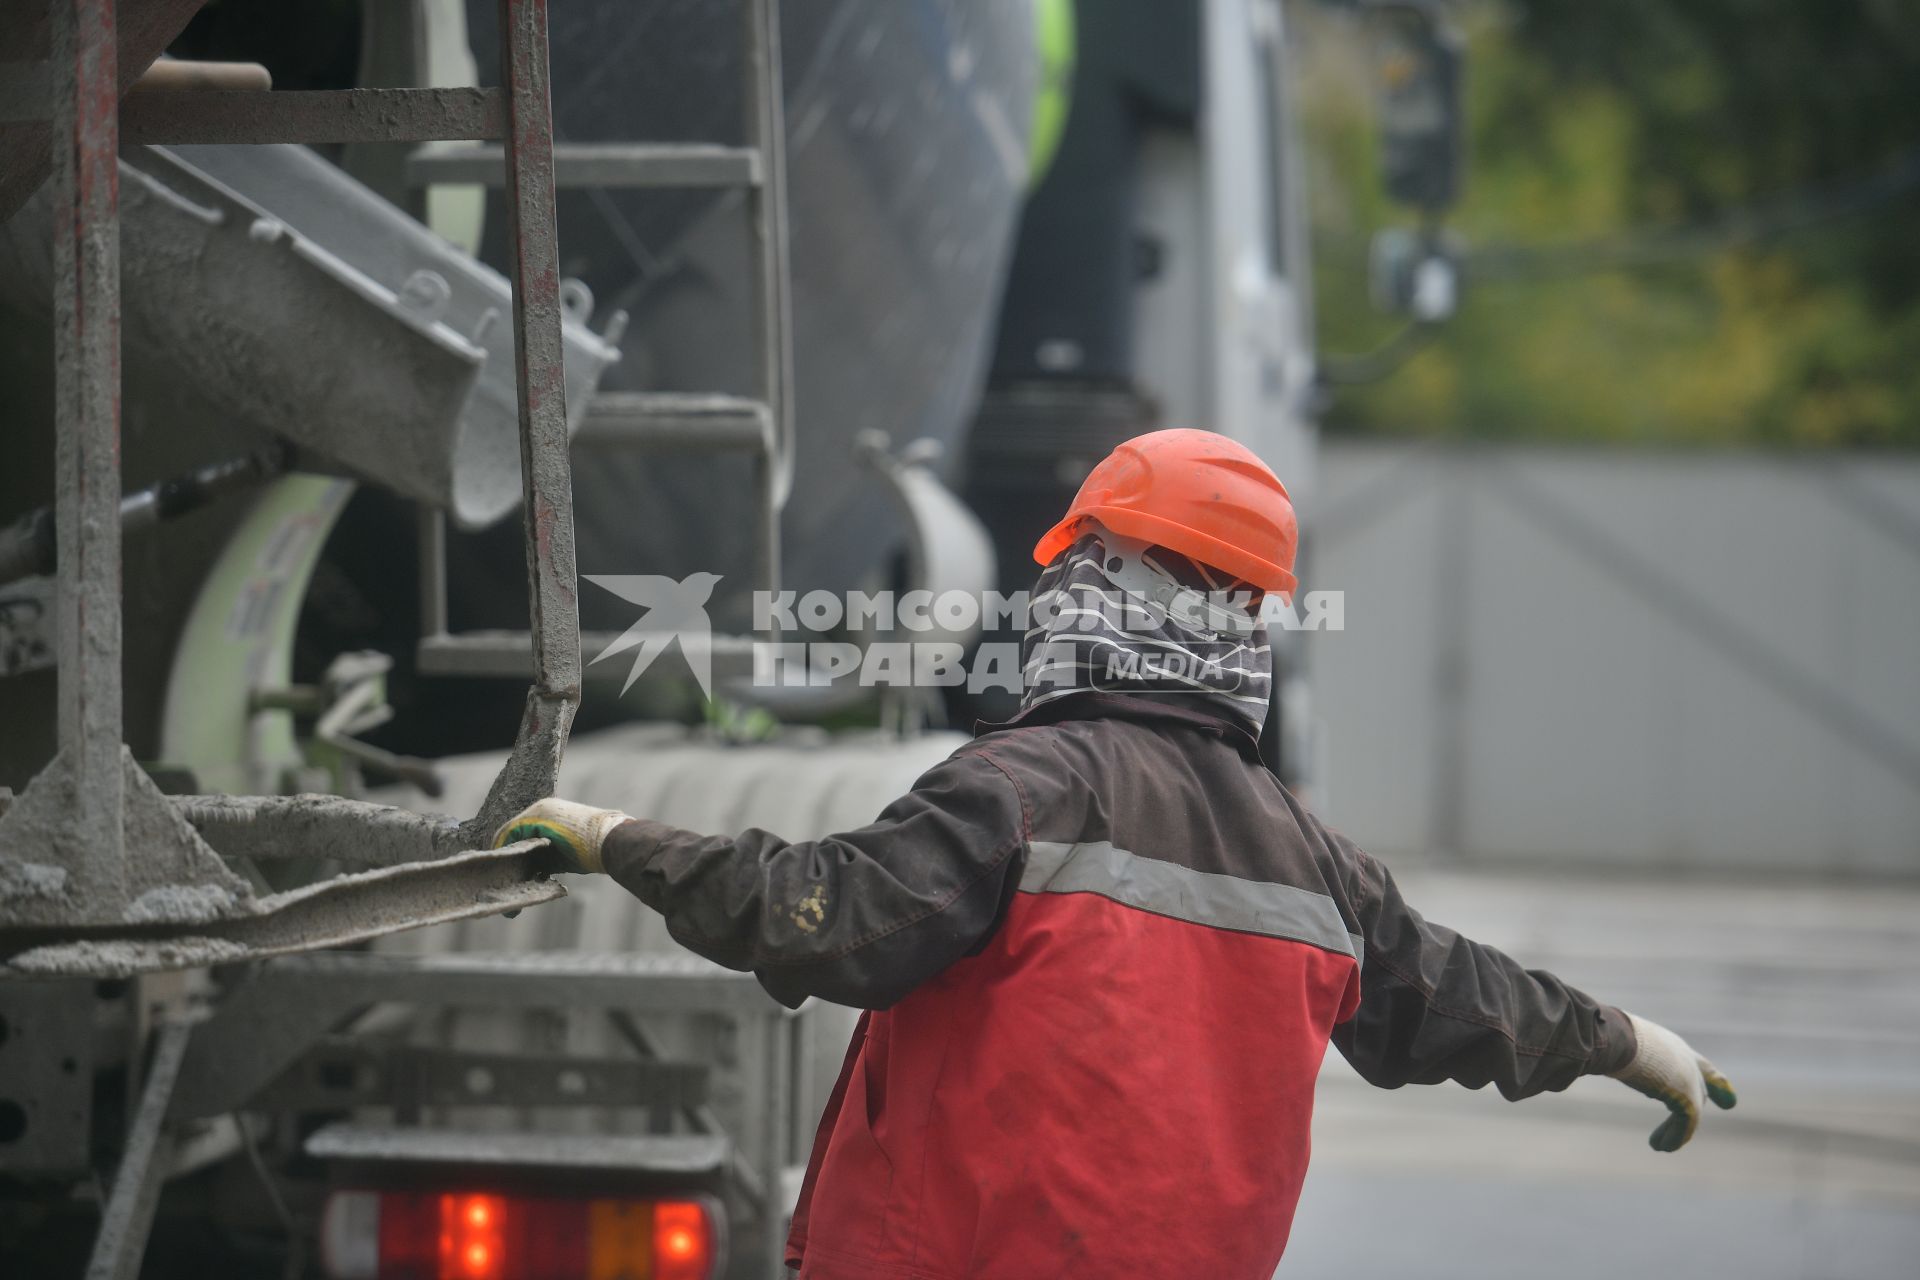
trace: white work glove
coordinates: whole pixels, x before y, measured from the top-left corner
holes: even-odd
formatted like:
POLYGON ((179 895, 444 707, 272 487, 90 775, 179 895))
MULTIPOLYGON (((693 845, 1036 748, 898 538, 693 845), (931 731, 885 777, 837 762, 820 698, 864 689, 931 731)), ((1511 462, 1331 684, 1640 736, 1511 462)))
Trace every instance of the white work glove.
POLYGON ((1731 1084, 1713 1065, 1671 1030, 1629 1013, 1637 1044, 1637 1054, 1626 1066, 1610 1074, 1641 1093, 1665 1103, 1672 1113, 1650 1136, 1649 1143, 1656 1151, 1671 1152, 1686 1144, 1697 1129, 1707 1097, 1722 1109, 1734 1108, 1737 1098, 1731 1084))
POLYGON ((582 873, 604 872, 602 849, 607 835, 618 825, 631 820, 631 816, 618 810, 604 809, 553 798, 538 801, 504 824, 497 832, 494 841, 495 848, 527 839, 545 839, 553 849, 565 855, 573 864, 570 870, 582 873))

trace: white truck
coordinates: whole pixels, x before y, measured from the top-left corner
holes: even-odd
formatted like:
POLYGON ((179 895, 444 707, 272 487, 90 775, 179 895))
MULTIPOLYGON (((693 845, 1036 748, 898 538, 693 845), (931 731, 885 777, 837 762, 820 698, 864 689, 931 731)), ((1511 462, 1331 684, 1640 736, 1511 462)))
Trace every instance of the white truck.
MULTIPOLYGON (((679 1280, 778 1275, 786 1212, 852 1015, 824 1005, 783 1011, 753 981, 682 953, 643 908, 607 883, 553 883, 539 847, 484 848, 499 816, 548 789, 701 829, 769 826, 797 839, 863 823, 951 747, 992 698, 854 687, 756 688, 751 590, 1022 588, 1034 539, 1114 442, 1161 425, 1204 425, 1252 444, 1310 507, 1316 383, 1306 216, 1286 14, 1279 0, 659 1, 637 5, 285 0, 119 0, 123 83, 166 47, 178 62, 117 110, 86 53, 113 37, 114 4, 57 0, 15 29, 45 75, 0 75, 20 118, 72 141, 45 189, 22 167, 0 176, 0 356, 9 462, 0 482, 0 946, 0 1272, 44 1277, 228 1273, 361 1280, 679 1280), (581 665, 632 620, 575 575, 696 573, 714 573, 711 702, 672 659, 626 691, 623 663, 581 665), (92 271, 101 240, 61 229, 70 204, 120 246, 116 286, 92 271), (108 122, 122 144, 117 205, 80 178, 113 162, 108 122), (102 356, 105 304, 124 317, 124 368, 102 356), (78 607, 120 589, 113 625, 78 607)), ((1423 5, 1391 5, 1412 59, 1388 77, 1389 178, 1433 212, 1457 142, 1457 58, 1423 5)), ((1283 646, 1269 761, 1289 781, 1311 772, 1306 682, 1283 646)))

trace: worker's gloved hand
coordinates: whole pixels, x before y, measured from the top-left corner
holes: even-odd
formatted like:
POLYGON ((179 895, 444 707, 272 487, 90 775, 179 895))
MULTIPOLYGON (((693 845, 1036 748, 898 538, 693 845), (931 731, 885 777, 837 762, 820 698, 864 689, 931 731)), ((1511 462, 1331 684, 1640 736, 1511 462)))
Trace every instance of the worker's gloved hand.
POLYGON ((546 839, 552 848, 568 857, 574 865, 569 869, 582 873, 603 873, 602 848, 607 835, 618 825, 631 820, 631 816, 618 810, 604 809, 553 798, 538 801, 504 824, 494 836, 495 849, 518 841, 539 838, 546 839))
POLYGON ((1636 1090, 1665 1103, 1672 1113, 1652 1134, 1648 1142, 1656 1151, 1675 1152, 1695 1134, 1707 1097, 1722 1109, 1733 1109, 1737 1097, 1730 1083, 1713 1065, 1671 1030, 1629 1013, 1637 1041, 1637 1054, 1626 1066, 1611 1074, 1636 1090))

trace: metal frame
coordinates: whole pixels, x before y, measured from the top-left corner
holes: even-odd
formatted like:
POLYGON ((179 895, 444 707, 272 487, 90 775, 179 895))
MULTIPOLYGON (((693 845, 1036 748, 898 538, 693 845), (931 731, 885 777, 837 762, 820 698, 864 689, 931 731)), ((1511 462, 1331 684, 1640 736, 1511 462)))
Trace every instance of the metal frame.
POLYGON ((748 190, 753 259, 758 282, 754 340, 761 354, 760 388, 771 413, 772 440, 756 463, 755 484, 758 501, 760 574, 765 589, 776 590, 780 579, 780 516, 792 486, 796 455, 792 397, 793 379, 783 77, 777 0, 748 0, 743 7, 746 26, 748 146, 762 154, 766 180, 748 190))
POLYGON ((425 957, 368 953, 329 953, 278 958, 261 963, 227 990, 198 1037, 176 1106, 185 1119, 217 1115, 241 1107, 355 1011, 384 1002, 496 1009, 618 1009, 636 1013, 711 1013, 740 1018, 793 1016, 769 998, 750 974, 732 971, 693 956, 622 953, 452 953, 425 957))
POLYGON ((5 1147, 5 1167, 9 1174, 50 1178, 83 1176, 89 1171, 91 1116, 96 1059, 107 1055, 97 1053, 94 984, 88 981, 0 983, 0 1114, 9 1128, 25 1123, 5 1147))
MULTIPOLYGON (((541 877, 552 862, 532 845, 480 852, 506 816, 552 790, 580 694, 581 668, 558 264, 546 0, 499 0, 502 88, 257 92, 159 89, 119 107, 120 96, 198 10, 201 0, 52 0, 48 59, 17 80, 52 91, 50 120, 0 123, 0 217, 19 207, 50 170, 55 186, 56 493, 59 755, 15 801, 0 808, 0 886, 0 962, 13 972, 116 974, 248 959, 339 943, 442 919, 514 909, 561 894, 541 877), (512 640, 533 678, 515 747, 476 818, 458 826, 330 797, 162 797, 125 752, 121 721, 118 150, 121 143, 426 141, 504 142, 453 154, 462 164, 501 164, 509 203, 516 371, 531 630, 512 640), (261 899, 226 869, 214 846, 233 857, 264 858, 320 847, 369 869, 261 899), (53 139, 49 165, 35 168, 41 138, 53 139), (155 913, 151 897, 163 889, 174 908, 155 913)), ((179 1122, 244 1105, 330 1030, 341 1010, 384 1001, 714 1011, 765 1028, 762 1168, 735 1172, 761 1211, 769 1262, 781 1256, 781 1173, 796 1148, 789 1017, 748 977, 683 957, 416 958, 347 955, 268 961, 248 974, 202 1025, 162 1023, 88 1271, 90 1280, 123 1280, 137 1272, 179 1122)), ((594 418, 602 434, 650 447, 748 449, 755 459, 758 577, 779 581, 779 520, 793 466, 784 156, 776 1, 747 0, 749 147, 562 151, 569 180, 742 185, 749 192, 762 398, 645 397, 612 398, 594 418)), ((718 1128, 686 1070, 656 1063, 644 1078, 697 1125, 718 1128)), ((444 564, 422 581, 429 636, 446 636, 444 564)), ((640 1096, 638 1076, 588 1089, 594 1099, 640 1096)), ((535 1078, 554 1064, 498 1058, 492 1066, 535 1078)), ((440 1072, 448 1062, 417 1053, 386 1061, 440 1072)), ((444 550, 444 524, 427 518, 422 548, 444 550)), ((23 17, 19 0, 0 0, 0 20, 23 17)))
MULTIPOLYGON (((555 856, 541 842, 521 842, 498 849, 472 849, 455 855, 354 872, 255 900, 256 912, 180 923, 124 926, 108 935, 64 936, 58 930, 25 932, 25 946, 5 958, 12 973, 40 976, 125 976, 158 970, 198 967, 355 944, 422 925, 513 912, 565 896, 565 890, 543 876, 556 868, 555 856)), ((256 798, 285 843, 318 845, 315 833, 332 824, 322 823, 303 836, 297 825, 304 797, 292 797, 282 806, 267 809, 277 798, 256 798)), ((357 814, 343 809, 340 825, 351 823, 357 814)))
MULTIPOLYGON (((750 275, 754 283, 752 342, 757 352, 759 398, 683 393, 612 393, 596 397, 577 436, 580 445, 685 452, 744 452, 753 459, 755 581, 764 592, 777 592, 781 577, 780 517, 792 485, 795 461, 791 318, 782 68, 777 0, 744 0, 746 145, 604 143, 552 145, 552 182, 559 186, 642 188, 720 186, 745 191, 749 229, 750 275)), ((420 523, 421 638, 418 653, 419 670, 435 675, 514 676, 526 673, 525 638, 512 631, 449 632, 447 611, 446 526, 444 513, 424 509, 420 523)), ((499 147, 477 146, 416 152, 408 161, 408 178, 418 184, 500 181, 502 157, 499 147)), ((707 659, 725 669, 750 669, 755 649, 751 636, 714 636, 707 659)), ((582 639, 603 651, 619 637, 595 632, 582 639)), ((777 642, 778 632, 769 628, 759 639, 777 642)))
POLYGON ((534 680, 514 750, 469 829, 481 844, 515 812, 555 789, 562 754, 581 694, 581 660, 558 256, 546 0, 498 0, 502 55, 501 78, 509 100, 506 157, 513 312, 534 680))
MULTIPOLYGON (((736 187, 760 184, 763 171, 759 152, 747 148, 692 144, 610 143, 555 143, 554 156, 556 182, 562 187, 659 188, 736 187)), ((501 147, 485 144, 413 153, 405 167, 410 184, 417 186, 464 183, 500 187, 504 179, 504 155, 501 147)))
POLYGON ((169 1112, 192 1030, 188 1023, 162 1023, 155 1037, 155 1049, 115 1176, 86 1273, 87 1280, 136 1280, 164 1178, 172 1160, 176 1137, 169 1112))
POLYGON ((760 1246, 776 1271, 784 1241, 784 1174, 806 1148, 801 1084, 792 1075, 800 1013, 772 1002, 753 977, 689 955, 557 953, 409 956, 339 953, 280 958, 235 971, 236 980, 202 1022, 161 1021, 88 1268, 88 1280, 130 1280, 137 1274, 160 1193, 179 1138, 200 1121, 246 1109, 285 1114, 379 1104, 396 1108, 395 1126, 346 1125, 320 1130, 308 1144, 308 1154, 325 1159, 608 1167, 662 1174, 725 1172, 758 1219, 760 1246), (367 1009, 395 1003, 420 1006, 603 1010, 642 1056, 640 1061, 509 1054, 391 1045, 383 1051, 330 1033, 367 1009), (632 1014, 713 1013, 758 1031, 759 1146, 752 1161, 727 1136, 707 1098, 709 1067, 663 1060, 657 1045, 632 1014), (414 1125, 420 1107, 436 1105, 641 1107, 682 1112, 692 1133, 613 1138, 453 1131, 414 1125), (472 1084, 475 1068, 489 1073, 485 1090, 472 1084))
MULTIPOLYGON (((754 977, 688 954, 563 953, 409 955, 342 953, 282 957, 254 966, 224 993, 209 1019, 197 1027, 171 1103, 170 1118, 183 1123, 256 1106, 287 1108, 320 1093, 301 1064, 315 1053, 378 1067, 364 1050, 330 1039, 330 1033, 373 1005, 394 1003, 441 1007, 602 1010, 645 1061, 616 1063, 401 1047, 380 1061, 418 1065, 431 1075, 411 1083, 420 1102, 474 1105, 640 1105, 681 1111, 693 1133, 726 1143, 725 1164, 742 1196, 757 1213, 769 1268, 777 1271, 784 1244, 783 1173, 807 1147, 800 1083, 792 1073, 800 1013, 773 1002, 754 977), (730 1143, 704 1093, 704 1069, 663 1060, 657 1043, 632 1014, 715 1014, 758 1031, 758 1088, 765 1103, 757 1117, 757 1164, 730 1143), (473 1065, 494 1069, 500 1083, 486 1097, 462 1096, 461 1077, 473 1065), (545 1083, 563 1069, 582 1076, 574 1097, 545 1083), (538 1084, 529 1096, 513 1097, 504 1084, 516 1079, 538 1084)), ((517 1135, 461 1135, 405 1126, 363 1131, 354 1148, 361 1158, 426 1158, 452 1140, 471 1153, 498 1143, 504 1161, 517 1135)), ((356 1103, 369 1086, 356 1082, 347 1101, 356 1103)), ((341 1105, 337 1089, 326 1101, 341 1105)))
MULTIPOLYGON (((0 817, 0 924, 0 961, 33 954, 41 971, 114 972, 207 963, 206 946, 170 946, 172 939, 214 944, 228 960, 343 941, 341 901, 367 896, 347 880, 258 900, 182 818, 196 803, 170 804, 132 762, 121 741, 118 152, 123 135, 119 97, 200 8, 200 0, 51 0, 46 83, 53 96, 49 122, 8 125, 0 134, 7 181, 0 182, 0 214, 18 206, 40 183, 32 158, 36 137, 50 136, 55 202, 56 503, 59 754, 0 817), (139 841, 140 857, 128 857, 129 832, 139 841)), ((499 876, 530 881, 542 868, 521 849, 506 861, 443 856, 486 847, 500 821, 551 790, 580 693, 580 660, 557 247, 546 0, 500 0, 502 88, 304 92, 153 91, 128 101, 126 141, 326 142, 440 139, 503 140, 511 211, 513 305, 528 576, 534 605, 529 651, 534 679, 513 753, 476 818, 452 831, 418 818, 420 841, 437 859, 370 875, 404 875, 416 886, 398 911, 381 913, 375 932, 514 907, 559 891, 514 892, 499 876), (490 883, 476 903, 475 873, 490 883)), ((262 799, 251 820, 284 827, 289 838, 352 835, 350 821, 308 828, 298 802, 262 799)), ((16 0, 3 0, 0 12, 23 23, 30 53, 41 37, 16 0)))
POLYGON ((124 891, 121 632, 119 501, 120 323, 118 212, 117 32, 114 0, 56 0, 52 7, 56 59, 71 71, 54 79, 52 166, 57 208, 54 234, 57 473, 56 540, 60 549, 57 591, 59 758, 85 804, 74 816, 68 855, 93 865, 96 881, 124 891))
POLYGON ((224 144, 402 142, 506 138, 510 110, 509 95, 502 89, 460 88, 361 89, 296 91, 196 90, 150 91, 129 97, 122 111, 122 134, 129 143, 176 144, 224 144))

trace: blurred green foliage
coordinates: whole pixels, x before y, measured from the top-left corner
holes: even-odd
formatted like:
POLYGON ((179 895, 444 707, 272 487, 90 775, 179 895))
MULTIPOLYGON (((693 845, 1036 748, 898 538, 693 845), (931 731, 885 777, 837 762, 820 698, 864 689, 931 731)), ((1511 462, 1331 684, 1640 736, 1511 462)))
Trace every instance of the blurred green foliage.
MULTIPOLYGON (((1920 0, 1474 0, 1459 11, 1468 39, 1469 154, 1464 200, 1449 220, 1464 242, 1469 274, 1461 313, 1390 378, 1335 392, 1327 419, 1332 431, 1700 445, 1920 446, 1920 0)), ((1366 289, 1367 240, 1376 227, 1410 219, 1380 195, 1365 32, 1356 16, 1298 3, 1293 12, 1313 180, 1319 342, 1326 353, 1361 352, 1387 339, 1401 322, 1372 310, 1366 289)))

